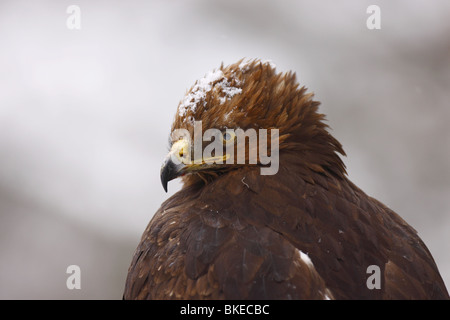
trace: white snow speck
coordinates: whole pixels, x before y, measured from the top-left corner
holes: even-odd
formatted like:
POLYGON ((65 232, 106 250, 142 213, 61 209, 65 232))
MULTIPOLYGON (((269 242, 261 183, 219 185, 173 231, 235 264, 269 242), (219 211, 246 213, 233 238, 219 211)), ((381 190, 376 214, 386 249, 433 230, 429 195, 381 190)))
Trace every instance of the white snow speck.
MULTIPOLYGON (((256 62, 258 61, 256 60, 246 59, 240 63, 239 68, 242 72, 244 72, 248 71, 249 68, 251 63, 256 62)), ((275 69, 276 68, 276 64, 271 60, 264 60, 260 62, 263 64, 268 64, 271 68, 275 69)))
POLYGON ((311 260, 308 255, 303 252, 300 250, 298 250, 300 255, 300 257, 303 261, 306 264, 310 267, 314 268, 314 266, 311 260))
POLYGON ((271 68, 275 69, 276 68, 276 64, 271 60, 265 60, 261 62, 264 64, 269 64, 271 68))
POLYGON ((189 109, 194 112, 197 106, 201 99, 205 98, 207 93, 212 89, 212 83, 221 79, 224 77, 222 70, 217 70, 207 73, 205 77, 197 81, 197 82, 192 89, 186 96, 180 104, 179 107, 179 116, 184 116, 189 109))
POLYGON ((246 72, 249 68, 250 63, 251 65, 252 60, 245 60, 240 63, 239 68, 242 72, 246 72))
POLYGON ((235 109, 236 110, 238 106, 235 106, 233 109, 224 115, 224 121, 228 121, 229 116, 234 113, 235 109))
POLYGON ((334 298, 332 292, 327 288, 325 288, 325 293, 320 290, 318 292, 322 297, 323 300, 331 300, 333 296, 333 300, 334 298))
POLYGON ((232 87, 229 82, 225 79, 219 83, 220 88, 225 95, 225 96, 220 98, 220 100, 221 104, 225 103, 226 100, 230 99, 236 95, 242 93, 242 89, 240 88, 232 87))

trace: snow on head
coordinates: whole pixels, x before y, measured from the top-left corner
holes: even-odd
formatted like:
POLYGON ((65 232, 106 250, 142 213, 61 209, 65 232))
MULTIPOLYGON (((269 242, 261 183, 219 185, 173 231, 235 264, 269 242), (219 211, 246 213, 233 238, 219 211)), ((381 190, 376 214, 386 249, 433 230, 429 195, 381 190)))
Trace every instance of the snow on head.
POLYGON ((216 81, 221 80, 224 76, 222 70, 213 71, 206 74, 204 78, 198 80, 192 89, 181 102, 179 106, 179 116, 184 116, 189 109, 194 112, 199 102, 206 97, 206 95, 212 88, 212 84, 216 81))
POLYGON ((240 63, 239 68, 242 72, 246 72, 249 68, 252 61, 253 60, 244 60, 240 63))
POLYGON ((271 60, 265 60, 261 62, 264 64, 268 64, 271 68, 276 69, 276 64, 271 60))
MULTIPOLYGON (((222 96, 219 99, 221 105, 236 95, 242 93, 242 89, 231 85, 231 79, 229 82, 221 70, 218 70, 207 73, 205 77, 197 81, 191 90, 180 103, 178 111, 179 116, 181 117, 185 116, 188 111, 195 112, 196 109, 201 100, 206 98, 207 93, 214 89, 222 92, 222 96)), ((234 82, 238 85, 241 83, 238 78, 234 78, 234 82)))
POLYGON ((241 88, 232 87, 230 83, 225 79, 219 83, 221 89, 225 96, 219 98, 221 104, 225 103, 226 100, 230 99, 237 94, 243 93, 241 88))
MULTIPOLYGON (((258 60, 250 59, 244 59, 239 65, 239 69, 243 72, 245 72, 249 70, 251 64, 255 62, 258 62, 258 60)), ((262 65, 268 64, 271 68, 276 69, 276 64, 271 60, 262 60, 264 61, 259 61, 262 65)))

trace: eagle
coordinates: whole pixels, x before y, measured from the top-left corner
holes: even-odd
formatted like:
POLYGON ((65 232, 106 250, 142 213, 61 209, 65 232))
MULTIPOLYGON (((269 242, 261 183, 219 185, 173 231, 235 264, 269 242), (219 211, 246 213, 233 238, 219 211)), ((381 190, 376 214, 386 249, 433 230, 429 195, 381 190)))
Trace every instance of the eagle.
POLYGON ((161 181, 166 192, 168 181, 180 177, 183 183, 182 189, 164 202, 149 223, 133 256, 126 280, 123 299, 324 299, 450 299, 432 255, 415 230, 397 214, 381 202, 369 196, 349 180, 341 156, 346 156, 341 143, 331 135, 324 115, 318 112, 320 104, 304 86, 300 86, 293 72, 278 72, 271 61, 242 59, 228 66, 222 65, 195 82, 178 105, 169 139, 169 152, 160 170, 161 181), (251 144, 252 136, 256 132, 258 143, 251 144))

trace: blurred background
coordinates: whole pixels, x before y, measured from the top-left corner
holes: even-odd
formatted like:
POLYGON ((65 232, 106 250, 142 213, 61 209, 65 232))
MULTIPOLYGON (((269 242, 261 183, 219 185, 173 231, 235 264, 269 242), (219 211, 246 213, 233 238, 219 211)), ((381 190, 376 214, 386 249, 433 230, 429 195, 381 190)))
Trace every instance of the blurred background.
POLYGON ((350 179, 366 192, 392 208, 416 229, 434 256, 446 284, 450 286, 450 110, 450 1, 416 1, 261 1, 180 1, 41 1, 2 0, 0 8, 0 299, 120 299, 133 253, 148 222, 161 203, 181 187, 178 181, 171 181, 167 195, 160 184, 159 169, 167 148, 167 138, 178 103, 193 82, 222 63, 229 64, 243 57, 269 59, 275 63, 278 71, 295 71, 300 83, 308 87, 322 103, 321 111, 326 114, 333 134, 344 146, 350 179), (81 267, 81 290, 68 290, 66 268, 73 263, 81 267), (381 30, 368 30, 366 8, 373 3, 381 8, 381 30), (70 5, 80 6, 81 29, 69 29, 66 23, 70 16, 66 11, 70 5))

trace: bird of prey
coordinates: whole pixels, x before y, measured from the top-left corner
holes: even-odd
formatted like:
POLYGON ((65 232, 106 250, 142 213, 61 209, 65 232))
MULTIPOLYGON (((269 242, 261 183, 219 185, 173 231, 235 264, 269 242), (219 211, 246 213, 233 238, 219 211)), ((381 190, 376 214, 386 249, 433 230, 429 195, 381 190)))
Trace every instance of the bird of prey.
POLYGON ((173 124, 169 152, 161 168, 161 180, 165 189, 169 180, 181 177, 183 188, 163 203, 146 228, 129 267, 123 298, 128 299, 448 299, 449 295, 432 256, 414 229, 391 209, 365 193, 349 180, 341 156, 345 154, 341 145, 330 133, 323 114, 318 111, 319 104, 308 91, 297 83, 295 72, 279 73, 271 62, 256 60, 241 60, 229 66, 222 65, 195 83, 180 102, 173 124), (239 128, 243 132, 256 132, 259 140, 271 140, 265 145, 251 145, 249 136, 244 136, 244 151, 238 150, 236 141, 239 128), (212 135, 206 138, 207 129, 215 129, 212 135), (195 132, 199 123, 203 137, 195 132), (262 173, 272 165, 272 173, 262 173), (274 163, 266 162, 269 153, 274 163), (256 158, 250 159, 256 147, 256 158), (181 130, 185 135, 173 135, 181 130), (276 131, 276 141, 271 139, 276 131))

